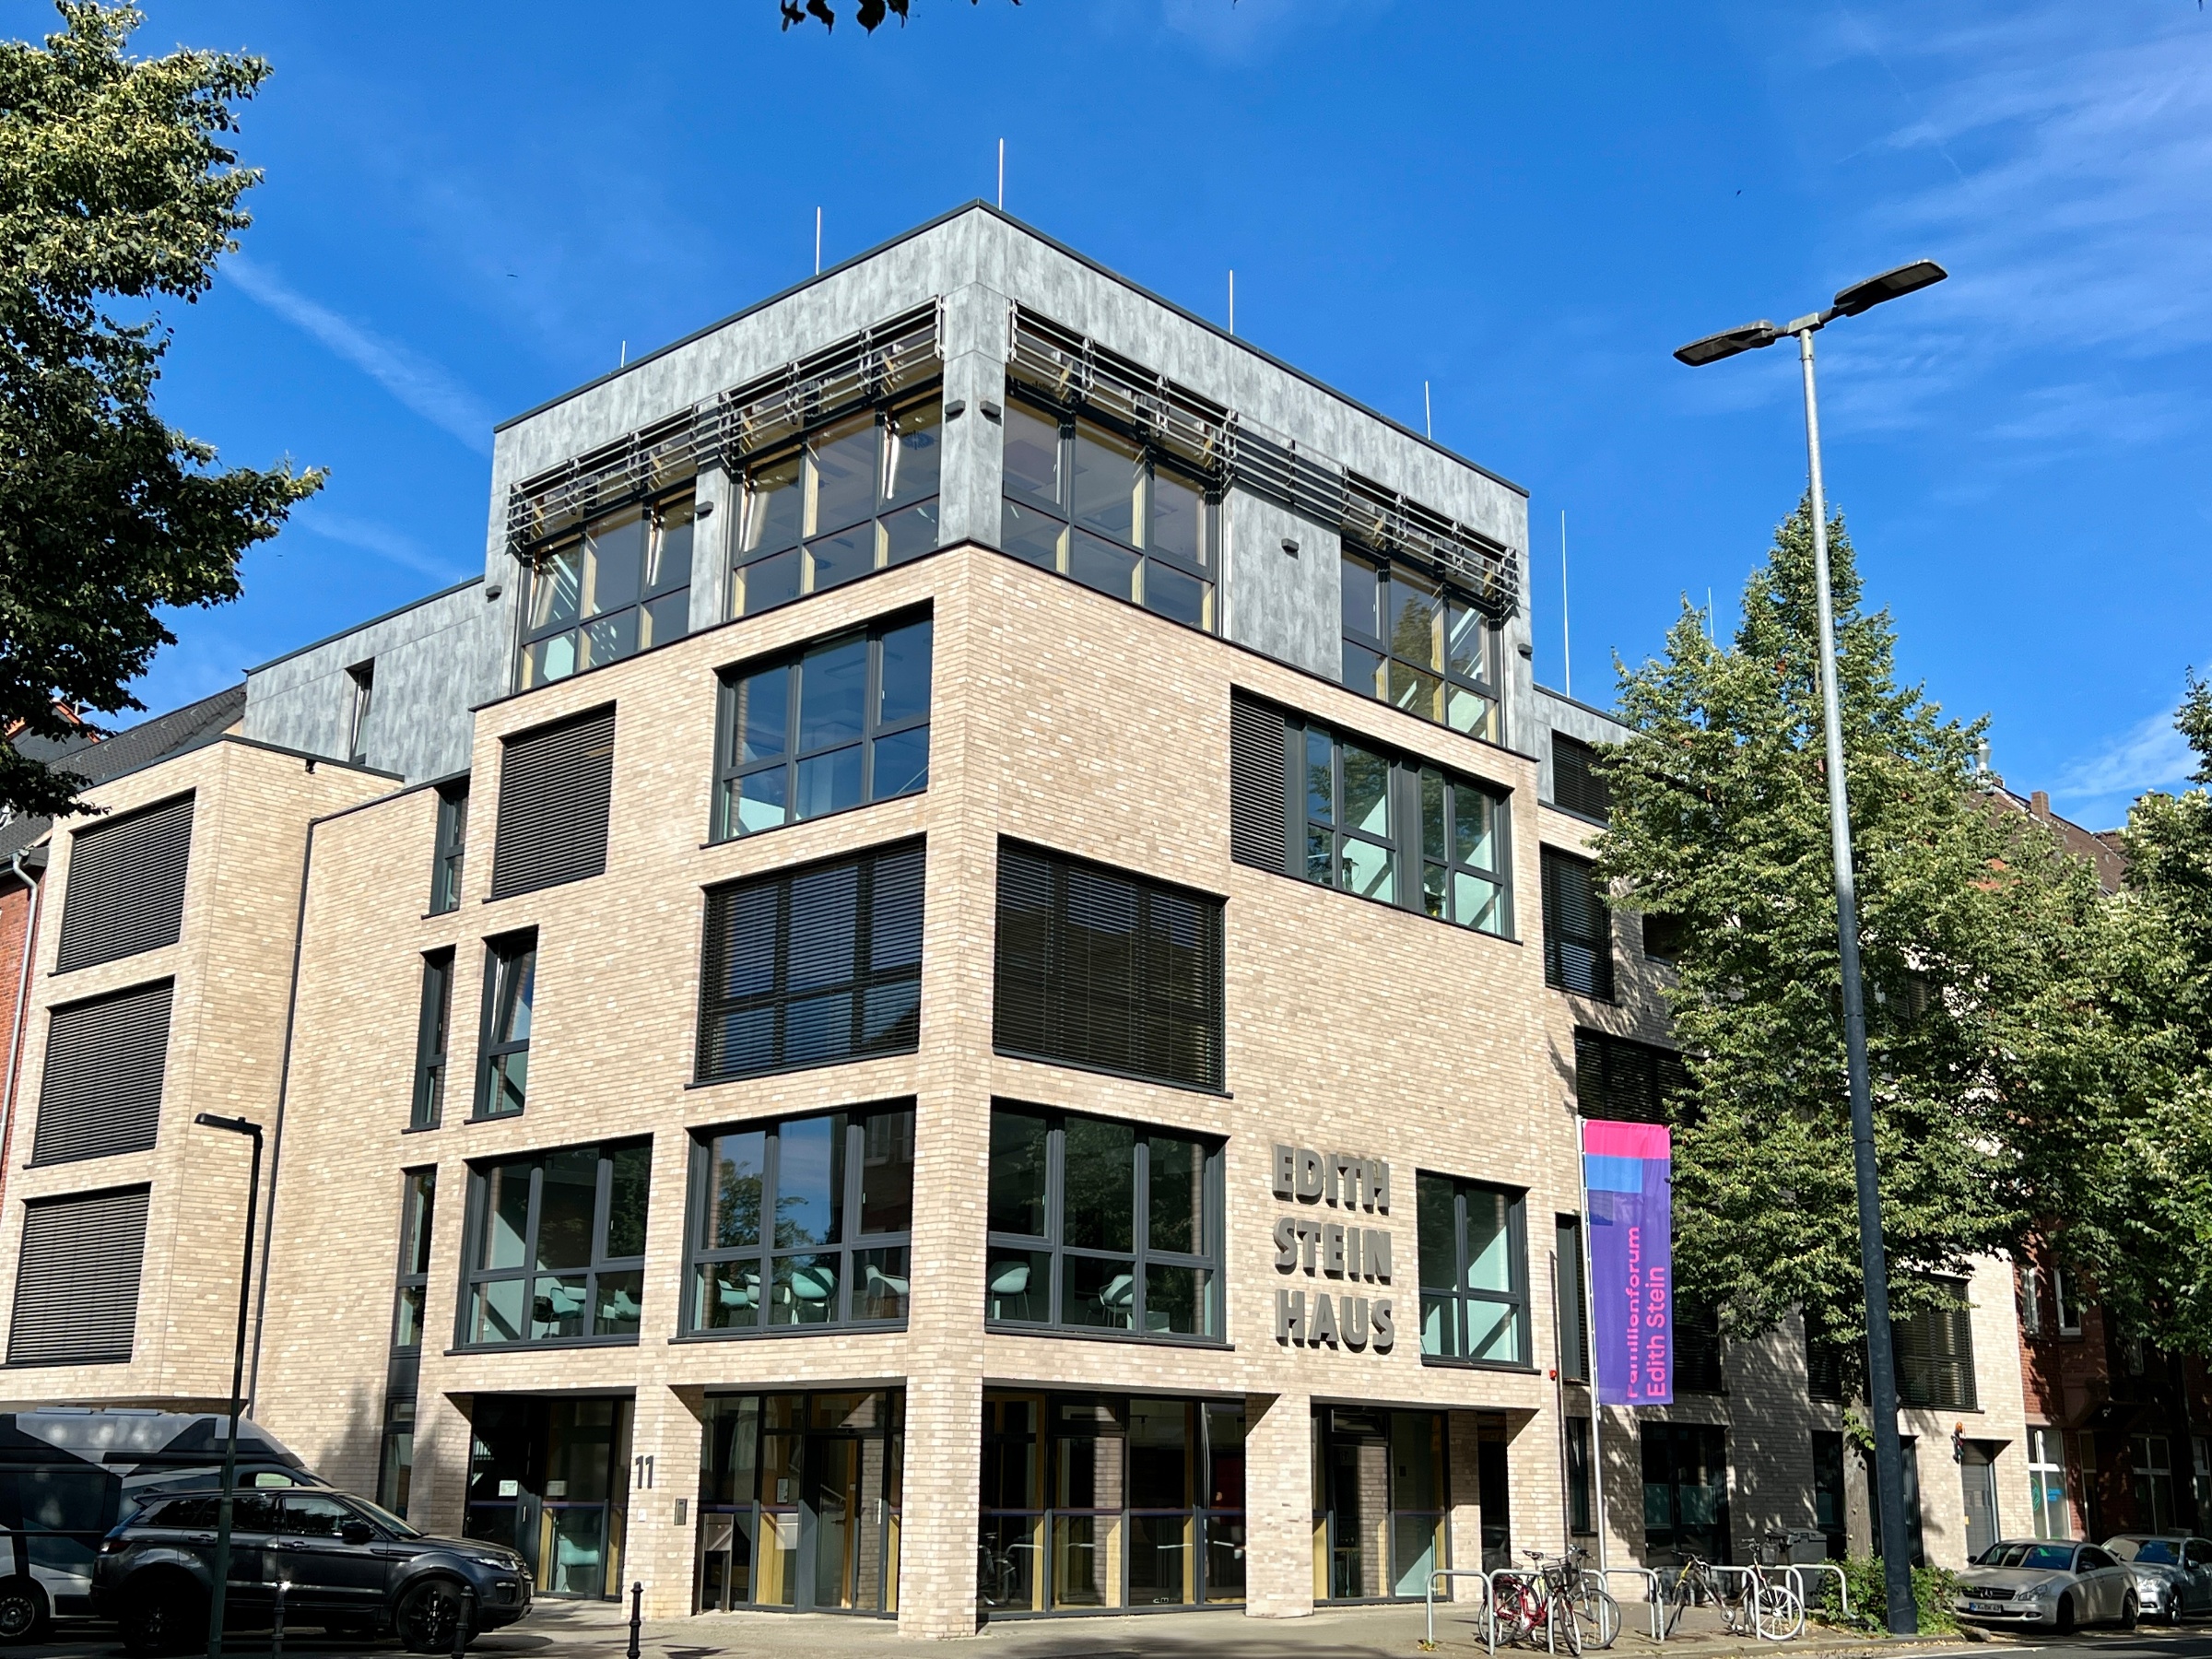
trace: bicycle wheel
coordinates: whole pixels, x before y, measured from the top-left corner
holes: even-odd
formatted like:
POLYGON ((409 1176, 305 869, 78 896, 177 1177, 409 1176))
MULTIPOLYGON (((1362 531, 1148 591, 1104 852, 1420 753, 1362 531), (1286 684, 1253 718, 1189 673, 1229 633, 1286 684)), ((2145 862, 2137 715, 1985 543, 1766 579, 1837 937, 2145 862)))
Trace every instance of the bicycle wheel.
POLYGON ((1572 1603, 1563 1592, 1554 1592, 1547 1599, 1547 1622, 1551 1632, 1555 1648, 1579 1657, 1583 1651, 1582 1628, 1572 1603))
POLYGON ((1578 1604, 1577 1612, 1585 1629, 1583 1632, 1584 1646, 1604 1650, 1612 1647, 1621 1628, 1621 1613, 1618 1604, 1609 1592, 1601 1587, 1585 1586, 1578 1604))
POLYGON ((1694 1588, 1688 1577, 1681 1577, 1667 1594, 1668 1608, 1663 1629, 1666 1636, 1672 1637, 1684 1611, 1694 1595, 1694 1588))
POLYGON ((1748 1584, 1741 1590, 1732 1592, 1724 1585, 1716 1584, 1713 1591, 1714 1599, 1720 1609, 1724 1630, 1732 1635, 1742 1636, 1751 1635, 1756 1628, 1754 1619, 1755 1594, 1748 1584))
POLYGON ((1525 1608, 1523 1597, 1524 1587, 1517 1579, 1506 1578, 1493 1581, 1488 1614, 1493 1626, 1493 1641, 1510 1645, 1526 1636, 1534 1617, 1525 1608))
POLYGON ((1801 1598, 1784 1583, 1761 1583, 1756 1596, 1757 1632, 1763 1640, 1788 1641, 1801 1633, 1805 1620, 1805 1609, 1801 1598))

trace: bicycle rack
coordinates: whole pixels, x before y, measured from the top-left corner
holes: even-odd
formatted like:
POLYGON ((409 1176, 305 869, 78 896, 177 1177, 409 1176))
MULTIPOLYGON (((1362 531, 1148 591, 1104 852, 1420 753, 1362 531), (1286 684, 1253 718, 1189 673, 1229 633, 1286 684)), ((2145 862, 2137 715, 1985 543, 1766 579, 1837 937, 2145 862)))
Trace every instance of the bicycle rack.
POLYGON ((1495 1653, 1495 1618, 1492 1611, 1491 1590, 1488 1573, 1479 1570, 1433 1570, 1430 1575, 1425 1590, 1427 1626, 1427 1640, 1432 1646, 1435 1641, 1434 1630, 1435 1593, 1438 1580, 1474 1579, 1482 1581, 1484 1589, 1483 1599, 1487 1623, 1490 1632, 1490 1652, 1495 1653))
MULTIPOLYGON (((1848 1580, 1843 1569, 1831 1562, 1812 1563, 1791 1564, 1791 1571, 1801 1574, 1806 1571, 1833 1574, 1837 1580, 1841 1614, 1847 1618, 1851 1613, 1848 1592, 1848 1580)), ((1799 1578, 1800 1600, 1805 1602, 1809 1611, 1809 1600, 1802 1591, 1803 1579, 1799 1578)))
POLYGON ((1618 1575, 1633 1576, 1645 1583, 1646 1597, 1653 1642, 1663 1643, 1665 1640, 1665 1628, 1662 1587, 1659 1574, 1651 1569, 1630 1567, 1612 1567, 1602 1569, 1587 1568, 1583 1571, 1598 1573, 1601 1581, 1618 1575))
MULTIPOLYGON (((1496 1581, 1500 1578, 1512 1578, 1518 1582, 1534 1582, 1539 1595, 1543 1594, 1543 1568, 1539 1566, 1498 1568, 1481 1575, 1454 1573, 1446 1576, 1483 1576, 1486 1582, 1485 1599, 1488 1653, 1494 1656, 1497 1651, 1498 1603, 1496 1581)), ((1556 1629, 1547 1617, 1547 1652, 1557 1654, 1558 1651, 1556 1629)), ((1584 1571, 1594 1573, 1597 1570, 1585 1567, 1584 1571)))

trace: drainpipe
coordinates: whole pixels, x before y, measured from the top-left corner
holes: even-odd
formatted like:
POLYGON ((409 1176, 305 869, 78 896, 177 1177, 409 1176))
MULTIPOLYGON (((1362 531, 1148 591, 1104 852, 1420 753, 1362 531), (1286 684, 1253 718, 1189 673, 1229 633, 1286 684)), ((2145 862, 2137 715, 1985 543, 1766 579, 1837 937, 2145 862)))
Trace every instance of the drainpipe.
POLYGON ((12 1147, 15 1100, 19 1076, 32 959, 35 952, 43 885, 26 869, 23 860, 31 848, 23 848, 11 857, 10 873, 27 888, 29 897, 18 987, 14 1003, 14 1018, 6 1058, 5 1084, 0 1087, 0 1194, 4 1194, 6 1174, 12 1147))
MULTIPOLYGON (((247 1414, 251 1416, 256 1401, 272 1251, 276 1221, 276 1197, 283 1142, 299 988, 314 832, 321 819, 309 821, 303 849, 300 893, 279 1078, 279 1088, 270 1155, 266 1219, 262 1237, 261 1279, 256 1293, 252 1346, 252 1360, 245 1390, 247 1414)), ((306 762, 312 771, 315 761, 306 762)))

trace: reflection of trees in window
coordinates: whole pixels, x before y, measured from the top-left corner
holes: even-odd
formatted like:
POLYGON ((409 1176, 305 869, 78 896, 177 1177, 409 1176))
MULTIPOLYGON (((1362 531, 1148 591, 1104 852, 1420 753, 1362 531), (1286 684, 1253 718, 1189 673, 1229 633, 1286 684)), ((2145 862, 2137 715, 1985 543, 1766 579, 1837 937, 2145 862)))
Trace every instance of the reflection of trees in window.
POLYGON ((471 1166, 463 1341, 467 1345, 634 1339, 640 1327, 651 1154, 650 1142, 568 1148, 471 1166))
POLYGON ((488 941, 483 1020, 476 1116, 481 1118, 519 1114, 526 1105, 528 1065, 534 1012, 536 934, 532 932, 488 941))
POLYGON ((688 1330, 740 1332, 780 1326, 825 1325, 902 1320, 907 1312, 913 1153, 913 1109, 901 1107, 840 1112, 701 1136, 694 1144, 691 1206, 691 1296, 685 1314, 688 1330))
POLYGON ((1494 742, 1498 736, 1498 701, 1494 626, 1467 594, 1400 563, 1389 563, 1347 551, 1342 558, 1343 682, 1348 687, 1459 732, 1494 742))
POLYGON ((541 547, 530 557, 519 684, 524 688, 559 679, 684 636, 688 629, 694 531, 693 486, 687 481, 680 492, 612 512, 588 521, 579 532, 541 547))
POLYGON ((991 1322, 1140 1332, 1163 1338, 1218 1336, 1218 1143, 1113 1121, 1001 1105, 994 1108, 987 1213, 986 1316, 991 1322))
POLYGON ((798 450, 753 463, 747 470, 743 518, 735 556, 732 615, 751 615, 910 559, 937 547, 943 402, 934 394, 924 401, 855 415, 810 435, 798 450))
POLYGON ((1417 1214, 1424 1359, 1477 1365, 1523 1366, 1529 1363, 1524 1196, 1517 1191, 1423 1172, 1417 1175, 1417 1214))

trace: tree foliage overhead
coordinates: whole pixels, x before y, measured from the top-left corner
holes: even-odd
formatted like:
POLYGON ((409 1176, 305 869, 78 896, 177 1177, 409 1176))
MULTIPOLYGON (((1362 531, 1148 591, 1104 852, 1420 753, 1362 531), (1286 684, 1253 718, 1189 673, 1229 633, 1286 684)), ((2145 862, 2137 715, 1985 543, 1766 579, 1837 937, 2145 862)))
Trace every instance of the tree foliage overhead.
MULTIPOLYGON (((170 335, 150 303, 164 297, 195 300, 249 219, 240 202, 260 174, 236 166, 234 105, 252 97, 270 71, 262 59, 184 49, 154 60, 125 56, 138 12, 89 0, 56 0, 64 27, 40 43, 0 41, 0 729, 60 739, 75 729, 54 704, 111 713, 141 706, 126 688, 172 638, 156 607, 218 604, 239 594, 238 560, 246 547, 276 534, 289 507, 321 486, 319 471, 216 469, 214 449, 162 424, 150 403, 170 335)), ((0 744, 0 806, 32 815, 68 811, 82 781, 0 744)))
MULTIPOLYGON (((1802 1307, 1812 1336, 1851 1352, 1864 1340, 1863 1300, 1826 783, 1810 509, 1801 503, 1745 588, 1741 627, 1722 648, 1686 606, 1661 658, 1622 674, 1621 710, 1634 735, 1605 755, 1614 810, 1599 846, 1601 877, 1616 886, 1615 905, 1678 919, 1679 980, 1669 999, 1695 1091, 1675 1101, 1677 1288, 1719 1309, 1726 1329, 1755 1335, 1802 1307)), ((2096 1092, 2070 1035, 2080 1020, 2098 895, 2092 872, 2025 816, 1997 811, 1979 791, 1974 755, 1982 724, 1960 724, 1894 677, 1894 629, 1886 612, 1864 612, 1852 547, 1840 518, 1830 524, 1844 747, 1853 821, 1875 1122, 1893 1309, 1900 1317, 1948 1300, 1934 1277, 1965 1273, 1972 1257, 2022 1238, 2050 1207, 2094 1128, 2079 1100, 2096 1092)))
MULTIPOLYGON (((782 26, 786 31, 794 25, 804 25, 809 18, 820 22, 827 30, 833 30, 837 11, 828 0, 780 0, 782 26)), ((911 0, 858 0, 854 18, 864 29, 871 33, 894 14, 903 27, 908 20, 911 0)), ((1011 0, 1018 6, 1021 0, 1011 0)))

